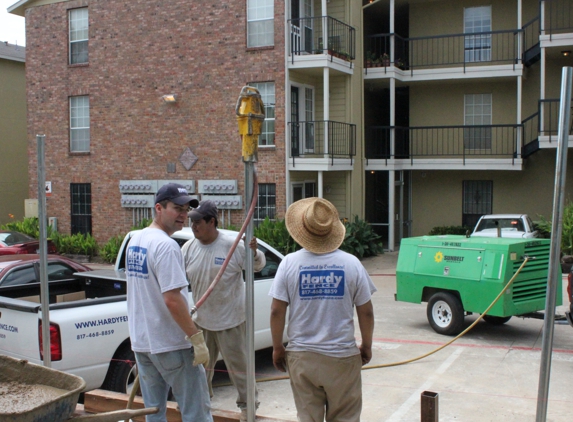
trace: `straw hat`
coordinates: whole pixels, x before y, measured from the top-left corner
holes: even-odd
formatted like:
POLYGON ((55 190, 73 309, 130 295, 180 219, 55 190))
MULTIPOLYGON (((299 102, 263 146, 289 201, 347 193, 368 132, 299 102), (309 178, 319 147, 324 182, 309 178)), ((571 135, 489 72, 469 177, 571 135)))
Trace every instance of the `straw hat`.
POLYGON ((295 241, 304 248, 309 251, 318 254, 323 254, 331 252, 337 249, 342 243, 344 239, 346 230, 342 222, 340 221, 338 212, 334 205, 325 199, 313 197, 300 200, 290 205, 285 216, 285 222, 288 231, 295 241))

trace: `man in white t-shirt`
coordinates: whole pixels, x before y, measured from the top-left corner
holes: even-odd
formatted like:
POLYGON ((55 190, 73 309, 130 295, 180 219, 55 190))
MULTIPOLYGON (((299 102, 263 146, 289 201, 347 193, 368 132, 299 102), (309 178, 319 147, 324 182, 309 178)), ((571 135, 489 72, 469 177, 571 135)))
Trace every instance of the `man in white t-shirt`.
POLYGON ((359 422, 362 408, 361 367, 370 361, 374 321, 371 295, 377 290, 365 269, 357 258, 338 249, 345 237, 345 229, 333 204, 323 198, 307 198, 294 203, 288 208, 285 218, 287 229, 293 238, 303 249, 287 255, 280 264, 269 294, 273 299, 271 307, 271 329, 273 341, 273 364, 281 372, 288 370, 299 422, 322 421, 359 422), (358 348, 354 336, 354 307, 357 314, 362 340, 358 348), (289 310, 287 335, 289 340, 286 350, 282 342, 288 306, 289 310))
POLYGON ((145 407, 159 407, 159 413, 146 416, 146 422, 162 422, 166 420, 166 408, 168 392, 170 387, 180 409, 182 420, 186 422, 212 422, 210 399, 203 365, 207 363, 209 354, 202 333, 195 325, 190 315, 188 300, 188 286, 181 252, 177 242, 170 237, 176 231, 181 230, 186 220, 190 206, 198 206, 197 200, 190 197, 182 185, 170 183, 159 188, 155 198, 155 216, 150 226, 136 233, 129 242, 126 262, 128 322, 132 349, 135 353, 141 389, 145 407))
MULTIPOLYGON (((209 361, 206 367, 209 389, 212 397, 212 380, 217 357, 221 353, 230 377, 238 392, 237 405, 241 410, 241 421, 247 421, 246 332, 245 295, 245 283, 243 277, 247 250, 243 242, 239 242, 221 278, 201 307, 197 310, 195 321, 203 332, 210 355, 209 361)), ((185 243, 182 250, 187 276, 191 286, 195 303, 201 299, 217 275, 236 238, 218 231, 218 209, 212 200, 204 200, 188 215, 191 219, 194 238, 185 243)), ((256 239, 253 237, 249 246, 254 256, 254 271, 258 272, 264 268, 266 261, 264 254, 257 249, 256 239)), ((257 400, 257 391, 255 387, 255 400, 257 400)))

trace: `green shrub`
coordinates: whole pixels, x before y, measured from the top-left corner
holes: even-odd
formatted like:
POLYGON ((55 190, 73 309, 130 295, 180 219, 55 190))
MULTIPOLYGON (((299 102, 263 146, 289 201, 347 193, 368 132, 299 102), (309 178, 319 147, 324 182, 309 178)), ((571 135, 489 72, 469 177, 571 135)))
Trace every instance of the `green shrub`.
POLYGON ((82 255, 86 255, 92 257, 98 253, 98 246, 96 240, 89 234, 78 233, 73 235, 62 235, 58 234, 52 237, 52 239, 56 245, 59 254, 82 255))
MULTIPOLYGON (((21 221, 15 221, 0 225, 0 230, 9 230, 19 232, 27 235, 37 239, 39 238, 39 219, 36 217, 29 217, 24 219, 21 221)), ((52 238, 56 233, 50 226, 46 224, 47 237, 52 238)))
POLYGON ((289 234, 284 220, 271 220, 267 217, 254 228, 254 236, 268 243, 284 255, 300 249, 300 247, 289 234))
POLYGON ((340 249, 354 255, 355 256, 360 259, 370 256, 375 256, 383 253, 383 245, 380 236, 374 232, 372 226, 366 221, 358 218, 358 216, 354 216, 354 221, 349 221, 345 220, 344 224, 346 228, 346 235, 340 249))
MULTIPOLYGON (((573 255, 573 202, 567 201, 565 204, 562 215, 561 249, 561 253, 564 255, 573 255)), ((540 215, 540 220, 535 222, 535 225, 540 232, 542 237, 550 237, 552 230, 552 221, 547 219, 543 216, 540 215)))
POLYGON ((131 230, 138 230, 146 228, 153 222, 153 219, 149 219, 143 218, 139 223, 134 226, 133 226, 131 230))
POLYGON ((122 243, 125 236, 123 235, 116 235, 108 240, 98 251, 99 256, 106 262, 114 264, 118 254, 122 243))
POLYGON ((432 229, 428 234, 432 236, 439 235, 466 235, 468 230, 470 234, 473 230, 473 229, 467 226, 437 226, 432 229))

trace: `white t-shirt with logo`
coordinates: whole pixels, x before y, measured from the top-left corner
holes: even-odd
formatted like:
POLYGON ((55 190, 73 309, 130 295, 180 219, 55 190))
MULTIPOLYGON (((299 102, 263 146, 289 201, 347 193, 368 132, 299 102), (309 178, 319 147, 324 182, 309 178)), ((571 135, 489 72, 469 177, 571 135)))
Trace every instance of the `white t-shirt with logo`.
POLYGON ((280 264, 269 294, 274 298, 289 303, 288 326, 287 332, 289 340, 287 350, 292 351, 310 351, 334 357, 346 357, 359 354, 354 335, 354 307, 367 303, 376 289, 366 270, 356 257, 340 250, 325 254, 315 254, 302 249, 286 256, 280 264))
POLYGON ((163 293, 170 290, 179 289, 188 308, 188 283, 185 275, 182 256, 179 245, 162 230, 154 228, 145 228, 133 236, 128 245, 126 261, 128 323, 131 340, 132 350, 136 352, 161 353, 180 349, 191 348, 191 344, 185 340, 185 333, 174 320, 164 301, 163 293))

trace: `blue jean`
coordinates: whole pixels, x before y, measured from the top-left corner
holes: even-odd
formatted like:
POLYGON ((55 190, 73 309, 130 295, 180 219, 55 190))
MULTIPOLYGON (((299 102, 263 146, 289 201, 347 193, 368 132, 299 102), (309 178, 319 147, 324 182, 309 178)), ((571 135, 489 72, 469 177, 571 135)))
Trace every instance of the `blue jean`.
POLYGON ((192 349, 183 349, 175 351, 155 354, 140 352, 135 352, 136 359, 144 403, 146 407, 159 407, 159 413, 146 416, 146 422, 166 422, 166 409, 168 392, 170 386, 181 411, 182 422, 212 422, 210 400, 205 371, 203 365, 193 366, 194 353, 192 349))

